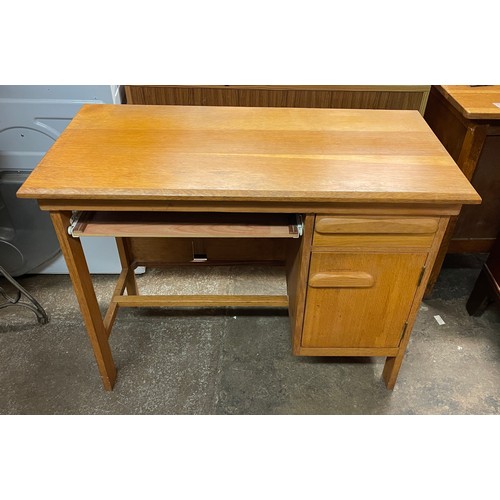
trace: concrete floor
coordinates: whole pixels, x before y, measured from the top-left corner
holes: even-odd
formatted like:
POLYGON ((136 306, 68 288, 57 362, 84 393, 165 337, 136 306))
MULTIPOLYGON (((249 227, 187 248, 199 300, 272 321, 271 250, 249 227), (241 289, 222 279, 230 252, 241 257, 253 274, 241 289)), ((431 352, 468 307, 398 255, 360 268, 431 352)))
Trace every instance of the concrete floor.
MULTIPOLYGON (((0 310, 0 414, 454 414, 500 414, 500 311, 497 305, 492 306, 479 318, 469 317, 464 306, 483 262, 480 257, 456 260, 450 256, 431 297, 422 304, 395 390, 387 392, 381 378, 384 359, 379 358, 315 358, 291 356, 289 320, 284 310, 194 310, 140 309, 120 310, 110 340, 119 375, 113 392, 104 392, 68 276, 24 276, 18 280, 43 305, 50 317, 49 325, 39 326, 32 312, 16 307, 0 310), (439 314, 446 323, 440 326, 433 317, 439 314)), ((163 271, 151 270, 137 279, 142 293, 283 293, 284 277, 280 268, 223 267, 198 269, 180 268, 163 271)), ((116 276, 96 276, 96 291, 104 312, 116 280, 116 276)))

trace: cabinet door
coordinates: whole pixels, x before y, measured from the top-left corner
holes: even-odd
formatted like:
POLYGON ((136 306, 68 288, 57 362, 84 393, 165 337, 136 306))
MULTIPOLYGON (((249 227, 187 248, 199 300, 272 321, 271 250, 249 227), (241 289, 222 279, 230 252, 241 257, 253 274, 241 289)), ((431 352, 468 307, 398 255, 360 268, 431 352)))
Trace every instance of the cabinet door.
POLYGON ((369 253, 365 254, 318 252, 312 254, 302 341, 302 347, 328 348, 359 347, 397 347, 417 288, 422 269, 427 257, 427 253, 369 253))

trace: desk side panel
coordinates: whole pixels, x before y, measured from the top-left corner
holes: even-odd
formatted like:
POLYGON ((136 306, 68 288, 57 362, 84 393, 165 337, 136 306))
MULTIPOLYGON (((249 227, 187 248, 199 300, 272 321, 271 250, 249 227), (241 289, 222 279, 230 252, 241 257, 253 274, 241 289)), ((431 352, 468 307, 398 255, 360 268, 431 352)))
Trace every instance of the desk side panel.
POLYGON ((294 354, 299 354, 301 341, 307 289, 307 283, 309 271, 309 265, 311 253, 314 222, 315 215, 304 215, 304 229, 302 237, 298 240, 294 240, 293 244, 289 245, 287 264, 287 292, 289 300, 289 312, 292 330, 292 346, 294 354))

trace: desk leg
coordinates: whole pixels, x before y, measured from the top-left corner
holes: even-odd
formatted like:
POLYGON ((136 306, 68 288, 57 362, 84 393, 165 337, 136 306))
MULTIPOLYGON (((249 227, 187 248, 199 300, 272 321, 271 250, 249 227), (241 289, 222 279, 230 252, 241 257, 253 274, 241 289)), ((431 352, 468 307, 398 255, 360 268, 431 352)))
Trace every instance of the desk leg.
POLYGON ((420 284, 414 297, 412 306, 408 316, 406 326, 399 347, 397 355, 393 357, 387 357, 384 367, 382 376, 387 388, 391 390, 394 388, 402 363, 410 337, 421 303, 437 255, 442 244, 445 233, 450 219, 442 216, 431 247, 429 252, 425 266, 425 270, 420 284))
POLYGON ((67 229, 70 224, 71 212, 50 212, 51 217, 68 269, 92 346, 105 390, 112 390, 116 377, 116 371, 105 329, 85 257, 80 240, 68 235, 67 229))
POLYGON ((137 282, 132 268, 133 260, 131 255, 129 243, 129 238, 115 237, 116 242, 122 269, 130 269, 133 271, 128 274, 126 281, 126 287, 128 295, 138 295, 137 282))
POLYGON ((476 281, 473 289, 466 304, 466 308, 470 316, 481 316, 489 305, 495 300, 494 293, 494 289, 488 275, 488 272, 484 264, 476 281))

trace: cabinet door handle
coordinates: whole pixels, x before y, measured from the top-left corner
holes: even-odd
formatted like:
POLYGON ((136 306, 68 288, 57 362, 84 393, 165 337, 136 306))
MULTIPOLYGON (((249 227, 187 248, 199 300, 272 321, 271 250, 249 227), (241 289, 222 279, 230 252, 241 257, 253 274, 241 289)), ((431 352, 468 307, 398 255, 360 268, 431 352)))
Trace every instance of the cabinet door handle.
POLYGON ((375 281, 373 276, 370 274, 365 272, 347 271, 335 271, 333 272, 323 272, 317 273, 310 277, 309 282, 309 286, 316 288, 336 288, 334 287, 343 288, 368 288, 373 286, 375 281))

